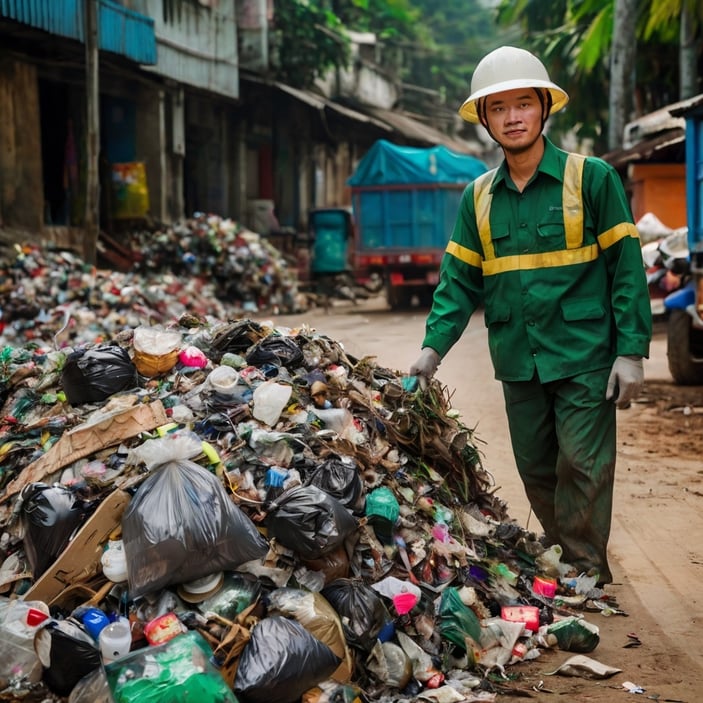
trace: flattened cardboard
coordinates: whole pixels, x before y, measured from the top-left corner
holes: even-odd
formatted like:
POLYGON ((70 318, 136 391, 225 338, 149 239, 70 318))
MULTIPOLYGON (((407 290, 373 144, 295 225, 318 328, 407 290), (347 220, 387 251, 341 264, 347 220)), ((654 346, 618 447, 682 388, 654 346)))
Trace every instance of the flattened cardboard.
POLYGON ((40 481, 46 476, 78 460, 105 448, 118 444, 122 441, 167 423, 169 419, 161 402, 157 400, 147 404, 140 404, 107 416, 93 423, 84 423, 63 434, 47 453, 25 467, 19 475, 7 485, 5 494, 0 499, 0 503, 4 503, 22 490, 26 484, 40 481))
POLYGON ((121 523, 123 513, 130 500, 130 496, 127 492, 117 489, 106 497, 53 564, 30 588, 25 595, 26 600, 39 600, 48 604, 52 602, 64 589, 77 583, 87 581, 99 573, 103 549, 111 534, 121 523))

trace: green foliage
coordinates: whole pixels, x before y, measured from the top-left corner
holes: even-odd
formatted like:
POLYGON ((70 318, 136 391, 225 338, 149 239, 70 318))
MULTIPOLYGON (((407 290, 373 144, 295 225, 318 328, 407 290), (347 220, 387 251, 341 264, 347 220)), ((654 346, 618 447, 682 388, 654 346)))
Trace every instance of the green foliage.
POLYGON ((423 24, 432 41, 425 44, 423 52, 414 54, 407 65, 406 81, 415 84, 436 90, 444 96, 447 104, 452 110, 457 109, 468 94, 471 75, 481 57, 500 44, 509 42, 512 34, 496 24, 494 12, 477 0, 444 0, 440 3, 435 0, 412 0, 422 13, 423 24))
POLYGON ((347 65, 349 58, 349 41, 339 17, 332 10, 325 8, 324 3, 313 0, 282 0, 276 4, 274 23, 278 59, 275 72, 278 79, 292 86, 301 88, 310 87, 316 78, 324 76, 330 69, 347 65))
MULTIPOLYGON (((513 26, 517 24, 521 30, 520 45, 534 52, 543 60, 553 80, 566 89, 572 99, 566 110, 551 121, 558 131, 573 125, 581 137, 594 139, 596 153, 605 151, 609 102, 609 66, 614 16, 614 0, 501 0, 498 11, 498 23, 513 26)), ((677 100, 679 20, 682 2, 689 2, 694 9, 699 33, 703 22, 703 5, 697 0, 645 0, 638 5, 638 15, 633 18, 639 49, 633 70, 635 74, 637 111, 644 114, 677 100)))

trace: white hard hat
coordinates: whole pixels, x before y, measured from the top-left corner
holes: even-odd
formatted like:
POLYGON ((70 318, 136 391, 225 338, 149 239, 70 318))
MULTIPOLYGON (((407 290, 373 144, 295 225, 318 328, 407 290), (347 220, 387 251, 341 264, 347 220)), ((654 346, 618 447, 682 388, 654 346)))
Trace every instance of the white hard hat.
POLYGON ((546 68, 538 58, 526 50, 510 46, 504 46, 496 49, 481 59, 473 74, 471 82, 471 94, 460 107, 459 113, 467 122, 478 123, 477 101, 481 98, 495 93, 520 88, 542 88, 548 90, 553 98, 550 114, 561 110, 567 103, 569 98, 566 92, 550 80, 546 68))

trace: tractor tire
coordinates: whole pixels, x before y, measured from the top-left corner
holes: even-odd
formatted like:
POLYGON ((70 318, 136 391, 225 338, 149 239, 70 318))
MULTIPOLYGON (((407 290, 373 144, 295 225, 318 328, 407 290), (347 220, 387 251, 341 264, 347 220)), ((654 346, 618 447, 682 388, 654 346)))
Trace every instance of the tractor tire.
POLYGON ((693 329, 691 317, 683 310, 674 309, 670 311, 667 329, 667 354, 669 370, 674 381, 678 385, 703 385, 703 330, 693 329))

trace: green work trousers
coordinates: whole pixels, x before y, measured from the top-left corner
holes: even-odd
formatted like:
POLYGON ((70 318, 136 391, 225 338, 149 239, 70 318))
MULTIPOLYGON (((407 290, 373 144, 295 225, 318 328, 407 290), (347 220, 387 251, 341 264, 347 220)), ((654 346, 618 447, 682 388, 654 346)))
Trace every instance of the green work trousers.
POLYGON ((612 578, 607 559, 607 545, 610 532, 616 452, 616 410, 613 402, 605 400, 606 387, 610 369, 576 375, 570 378, 543 384, 535 376, 530 382, 504 382, 503 387, 512 445, 516 463, 530 503, 545 532, 549 544, 559 544, 563 550, 563 560, 573 565, 580 571, 597 570, 599 582, 610 583, 612 578))

